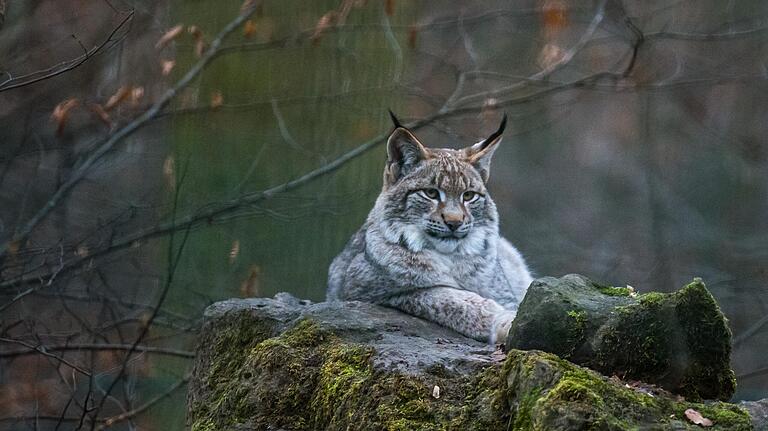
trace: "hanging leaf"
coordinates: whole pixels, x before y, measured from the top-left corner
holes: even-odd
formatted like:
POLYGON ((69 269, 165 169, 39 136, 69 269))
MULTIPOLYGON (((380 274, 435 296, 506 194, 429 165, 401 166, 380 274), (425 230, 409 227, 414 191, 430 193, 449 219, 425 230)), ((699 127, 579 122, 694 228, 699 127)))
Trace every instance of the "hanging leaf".
POLYGON ((131 87, 127 86, 121 86, 108 100, 104 107, 105 110, 108 111, 112 109, 121 103, 125 98, 129 96, 131 92, 131 87))
POLYGON ((246 13, 247 11, 251 9, 255 6, 256 2, 255 0, 245 0, 241 6, 240 10, 240 14, 246 13))
POLYGON ((416 46, 418 35, 420 29, 418 25, 411 25, 408 31, 408 44, 409 48, 414 49, 416 48, 416 46))
POLYGON ((184 28, 183 24, 178 24, 167 31, 163 35, 156 43, 155 48, 159 50, 163 49, 166 45, 179 36, 182 32, 184 28))
POLYGON ((136 87, 132 87, 130 95, 131 95, 131 102, 134 107, 139 105, 139 102, 144 95, 144 88, 140 86, 136 87))
POLYGON ((161 72, 163 76, 168 76, 171 72, 175 66, 176 62, 173 60, 161 60, 161 72))
POLYGON ((195 41, 195 53, 198 58, 201 57, 205 50, 206 44, 204 40, 203 33, 199 27, 193 25, 188 28, 188 32, 192 35, 195 41))
POLYGON ((395 4, 395 0, 385 0, 385 13, 390 17, 394 15, 396 6, 395 4))
POLYGON ((550 37, 564 29, 568 25, 567 6, 566 2, 562 0, 545 0, 541 8, 541 16, 542 24, 546 33, 550 35, 550 37))
POLYGON ((564 57, 565 51, 557 45, 553 43, 547 43, 542 49, 537 60, 539 65, 543 69, 549 69, 557 65, 564 57))
POLYGON ((233 264, 236 260, 239 254, 240 250, 240 244, 239 240, 235 240, 232 244, 229 254, 229 265, 233 264))
POLYGON ((247 20, 244 25, 243 32, 243 36, 247 38, 251 38, 255 34, 256 28, 256 26, 253 20, 247 20))
POLYGON ((332 26, 336 20, 338 16, 337 11, 330 11, 325 14, 320 18, 315 26, 313 34, 310 38, 313 42, 314 46, 318 44, 322 33, 332 26))
POLYGON ((249 269, 249 273, 247 278, 241 283, 240 290, 241 296, 245 298, 250 297, 256 297, 260 296, 260 281, 261 267, 254 264, 249 269))
POLYGON ((168 155, 165 160, 163 164, 163 175, 166 181, 167 186, 171 190, 175 190, 176 183, 175 170, 175 160, 173 155, 168 155))
POLYGON ((215 110, 216 109, 222 106, 223 102, 223 97, 222 93, 218 90, 215 90, 211 95, 210 107, 215 110))
POLYGON ((57 127, 56 132, 57 135, 61 135, 62 132, 69 116, 70 111, 74 108, 79 105, 79 100, 75 98, 71 98, 63 101, 57 105, 54 109, 51 115, 51 119, 55 122, 57 127))

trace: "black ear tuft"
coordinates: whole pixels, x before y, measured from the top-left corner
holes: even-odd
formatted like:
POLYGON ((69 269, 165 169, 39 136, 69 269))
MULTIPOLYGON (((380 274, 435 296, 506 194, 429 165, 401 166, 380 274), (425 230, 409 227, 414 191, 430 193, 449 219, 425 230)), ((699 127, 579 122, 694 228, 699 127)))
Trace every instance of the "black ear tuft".
POLYGON ((389 112, 390 116, 395 128, 404 128, 404 127, 400 122, 390 108, 389 112))
POLYGON ((504 113, 502 120, 498 129, 498 130, 488 137, 483 143, 484 143, 483 147, 488 144, 492 142, 500 136, 501 136, 504 131, 506 127, 507 121, 507 115, 508 114, 504 113))

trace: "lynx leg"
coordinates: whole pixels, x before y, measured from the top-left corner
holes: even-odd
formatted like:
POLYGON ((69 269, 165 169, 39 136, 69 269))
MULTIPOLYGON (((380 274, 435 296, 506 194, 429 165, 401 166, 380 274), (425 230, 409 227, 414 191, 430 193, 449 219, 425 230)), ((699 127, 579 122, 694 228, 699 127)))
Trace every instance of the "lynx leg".
POLYGON ((468 337, 481 341, 487 341, 491 343, 504 342, 511 322, 515 316, 515 312, 506 310, 494 300, 482 297, 475 293, 446 287, 435 287, 399 295, 387 299, 381 304, 399 309, 409 314, 429 320, 452 329, 468 337))

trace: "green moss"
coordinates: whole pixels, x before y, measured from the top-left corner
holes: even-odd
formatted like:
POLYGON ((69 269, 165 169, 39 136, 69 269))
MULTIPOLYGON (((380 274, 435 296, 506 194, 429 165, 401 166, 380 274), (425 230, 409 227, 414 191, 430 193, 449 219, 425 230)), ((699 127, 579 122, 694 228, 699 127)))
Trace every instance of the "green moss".
POLYGON ((601 293, 608 296, 618 296, 627 297, 631 296, 632 290, 626 287, 619 287, 601 286, 597 285, 597 290, 601 293))
POLYGON ((660 306, 665 300, 669 295, 657 292, 650 292, 645 294, 640 295, 638 299, 640 304, 647 307, 660 306))
POLYGON ((517 379, 524 382, 538 382, 537 386, 511 388, 510 399, 516 400, 518 407, 511 429, 518 430, 584 429, 593 430, 679 429, 692 430, 699 428, 689 422, 680 421, 686 409, 693 408, 715 422, 714 430, 729 430, 746 431, 752 429, 748 413, 743 409, 732 404, 723 403, 701 404, 677 401, 662 392, 653 395, 624 386, 622 382, 613 381, 590 370, 576 366, 553 355, 536 352, 516 352, 512 351, 508 360, 519 364, 516 369, 524 375, 517 379))

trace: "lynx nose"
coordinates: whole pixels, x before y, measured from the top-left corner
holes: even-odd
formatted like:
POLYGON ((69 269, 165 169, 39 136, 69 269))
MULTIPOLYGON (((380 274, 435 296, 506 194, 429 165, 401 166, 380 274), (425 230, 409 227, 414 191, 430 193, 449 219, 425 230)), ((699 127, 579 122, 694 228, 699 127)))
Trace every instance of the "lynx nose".
POLYGON ((462 222, 458 221, 446 221, 445 223, 451 231, 456 231, 462 224, 462 222))
POLYGON ((448 228, 452 231, 455 231, 464 223, 460 220, 444 220, 444 222, 448 228))

